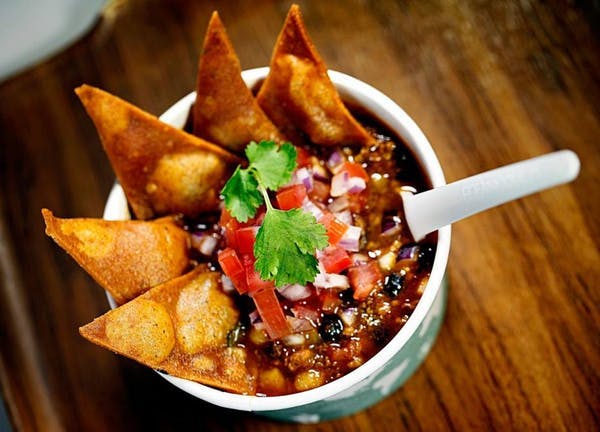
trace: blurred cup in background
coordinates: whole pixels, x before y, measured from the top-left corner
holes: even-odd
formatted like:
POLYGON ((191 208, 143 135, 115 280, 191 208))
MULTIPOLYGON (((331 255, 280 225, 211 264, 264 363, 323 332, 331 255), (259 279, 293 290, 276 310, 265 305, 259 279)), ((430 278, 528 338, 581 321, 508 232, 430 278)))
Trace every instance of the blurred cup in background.
POLYGON ((60 51, 85 33, 95 23, 106 0, 0 0, 0 82, 30 66, 60 51))

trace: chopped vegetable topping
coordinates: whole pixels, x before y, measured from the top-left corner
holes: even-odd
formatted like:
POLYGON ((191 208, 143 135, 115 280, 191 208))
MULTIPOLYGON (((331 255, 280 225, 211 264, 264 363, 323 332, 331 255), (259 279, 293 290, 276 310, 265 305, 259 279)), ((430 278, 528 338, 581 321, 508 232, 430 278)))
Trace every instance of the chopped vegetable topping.
POLYGON ((245 222, 256 214, 256 210, 264 203, 267 209, 264 220, 257 233, 253 251, 256 258, 255 267, 263 280, 274 280, 277 287, 287 284, 312 282, 318 272, 317 261, 314 255, 316 250, 328 246, 324 227, 316 222, 314 217, 295 208, 285 211, 273 208, 266 190, 275 191, 290 181, 293 171, 296 166, 296 148, 287 142, 279 146, 271 141, 263 141, 258 144, 252 141, 245 150, 250 164, 244 169, 238 167, 222 190, 226 208, 234 218, 241 222, 245 222))
POLYGON ((234 286, 241 295, 249 290, 246 281, 246 275, 244 267, 235 250, 230 247, 218 252, 218 260, 221 267, 226 276, 230 279, 234 286))
POLYGON ((282 189, 277 193, 276 198, 279 209, 284 210, 289 210, 295 208, 301 208, 304 200, 307 196, 307 191, 306 187, 302 184, 297 184, 282 189))
POLYGON ((355 153, 348 148, 336 148, 331 155, 316 154, 285 144, 280 147, 268 141, 248 145, 248 167, 239 168, 223 190, 225 205, 220 218, 221 249, 217 257, 231 289, 247 296, 240 298, 247 328, 241 328, 241 338, 233 331, 229 337, 254 355, 260 364, 259 389, 270 394, 284 394, 312 386, 309 371, 319 370, 326 382, 361 365, 386 343, 408 318, 427 278, 436 247, 414 242, 404 234, 403 214, 398 212, 398 202, 388 198, 399 189, 395 168, 386 164, 389 148, 379 147, 373 154, 355 153))
POLYGON ((348 271, 349 278, 350 280, 350 284, 354 289, 354 298, 358 300, 366 298, 382 281, 382 274, 376 261, 371 261, 365 264, 352 267, 348 271))

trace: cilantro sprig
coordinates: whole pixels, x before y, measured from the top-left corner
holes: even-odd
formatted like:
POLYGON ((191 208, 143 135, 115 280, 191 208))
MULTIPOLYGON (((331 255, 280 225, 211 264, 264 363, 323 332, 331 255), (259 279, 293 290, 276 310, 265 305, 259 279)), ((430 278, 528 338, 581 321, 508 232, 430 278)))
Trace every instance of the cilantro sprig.
POLYGON ((273 280, 278 287, 295 283, 305 284, 313 281, 318 272, 318 262, 315 256, 315 250, 325 248, 328 243, 325 227, 317 222, 314 216, 299 209, 285 211, 273 208, 267 191, 276 191, 282 186, 288 183, 296 166, 296 148, 288 142, 279 146, 271 141, 261 141, 260 143, 250 142, 245 151, 249 164, 247 168, 238 167, 221 192, 224 197, 225 205, 230 214, 240 222, 244 222, 255 216, 257 209, 264 203, 266 207, 266 213, 263 222, 258 231, 254 247, 255 268, 263 280, 273 280))

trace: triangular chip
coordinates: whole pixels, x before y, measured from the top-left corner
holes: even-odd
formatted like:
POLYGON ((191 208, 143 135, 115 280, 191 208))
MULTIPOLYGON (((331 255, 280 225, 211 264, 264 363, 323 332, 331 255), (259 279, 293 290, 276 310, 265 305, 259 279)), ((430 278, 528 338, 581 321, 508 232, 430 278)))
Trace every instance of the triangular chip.
POLYGON ((158 219, 154 221, 109 221, 101 219, 83 218, 64 219, 55 217, 50 210, 43 209, 42 213, 46 224, 46 234, 53 238, 59 245, 105 289, 110 293, 118 304, 122 304, 140 295, 151 287, 182 275, 191 263, 188 255, 190 236, 169 217, 158 219))
POLYGON ((246 364, 246 354, 243 348, 227 346, 227 333, 237 324, 239 315, 231 298, 221 290, 220 273, 210 272, 200 266, 192 272, 154 288, 133 300, 109 312, 80 328, 80 334, 92 342, 151 367, 178 377, 192 380, 238 393, 255 394, 256 374, 246 364))
POLYGON ((288 14, 282 30, 278 37, 270 65, 270 71, 257 96, 258 103, 273 122, 282 132, 296 143, 303 141, 303 134, 307 135, 312 142, 323 145, 356 144, 365 146, 374 140, 365 129, 357 122, 344 105, 335 87, 328 76, 326 67, 309 37, 303 23, 299 7, 293 4, 288 14))
POLYGON ((209 23, 199 64, 197 82, 197 96, 193 111, 194 134, 224 147, 234 152, 241 154, 250 141, 273 140, 279 142, 285 141, 284 137, 267 117, 242 79, 240 63, 217 12, 214 12, 209 23))
POLYGON ((137 219, 147 219, 160 215, 178 213, 193 217, 202 212, 216 210, 219 204, 219 192, 238 162, 238 158, 224 149, 162 122, 157 118, 111 94, 84 84, 76 92, 96 126, 105 150, 137 219))

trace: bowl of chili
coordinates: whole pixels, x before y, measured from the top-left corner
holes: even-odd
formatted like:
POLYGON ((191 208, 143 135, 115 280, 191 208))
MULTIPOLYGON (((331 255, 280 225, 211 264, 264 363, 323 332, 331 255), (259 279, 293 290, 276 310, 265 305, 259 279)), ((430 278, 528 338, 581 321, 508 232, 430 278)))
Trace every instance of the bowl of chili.
MULTIPOLYGON (((351 367, 352 359, 347 360, 345 369, 336 371, 335 364, 342 364, 344 359, 335 336, 338 322, 322 312, 320 328, 327 327, 321 336, 326 342, 332 332, 330 343, 319 355, 329 355, 328 368, 331 379, 318 386, 298 386, 294 391, 271 395, 253 395, 235 394, 159 372, 168 381, 182 390, 203 400, 225 408, 254 412, 274 419, 304 423, 313 423, 353 414, 377 403, 398 389, 415 371, 425 359, 436 338, 444 316, 447 293, 445 271, 449 254, 451 233, 449 225, 429 236, 424 244, 405 242, 393 250, 395 261, 405 261, 407 266, 413 265, 417 269, 411 297, 408 293, 403 293, 404 298, 396 302, 371 303, 369 307, 379 307, 384 310, 392 309, 395 324, 385 331, 385 337, 374 337, 382 342, 371 357, 351 367)), ((438 187, 445 184, 442 168, 429 142, 417 125, 395 102, 373 87, 351 76, 335 71, 329 71, 329 76, 346 104, 358 118, 386 140, 393 141, 399 150, 390 153, 397 163, 406 163, 399 173, 409 181, 411 176, 420 176, 417 182, 420 188, 438 187)), ((184 129, 196 94, 190 93, 177 102, 160 117, 163 122, 184 129)), ((130 219, 127 201, 122 189, 116 183, 106 203, 104 219, 130 219)), ((385 276, 385 282, 381 290, 385 298, 397 296, 408 276, 404 271, 399 274, 391 272, 385 276)), ((242 77, 250 89, 258 88, 270 70, 264 67, 244 71, 242 77)), ((387 224, 383 220, 380 235, 395 234, 399 219, 398 215, 387 224)), ((348 339, 372 338, 372 333, 380 328, 363 325, 363 332, 348 339)), ((335 256, 330 258, 332 267, 344 266, 335 256)), ((368 276, 356 275, 357 287, 364 283, 368 276)), ((387 200, 391 191, 382 191, 378 200, 387 200)), ((281 197, 282 202, 294 201, 293 193, 281 197)), ((362 315, 366 320, 377 321, 378 315, 366 316, 363 309, 362 315)), ((314 363, 305 372, 318 371, 319 365, 314 363)), ((380 264, 386 257, 373 254, 380 264)), ((402 193, 416 192, 410 185, 402 193)), ((117 306, 109 295, 111 307, 117 306)), ((356 297, 349 305, 356 306, 356 297)), ((377 162, 381 155, 371 158, 377 162)), ((380 174, 369 172, 375 178, 380 174)))

